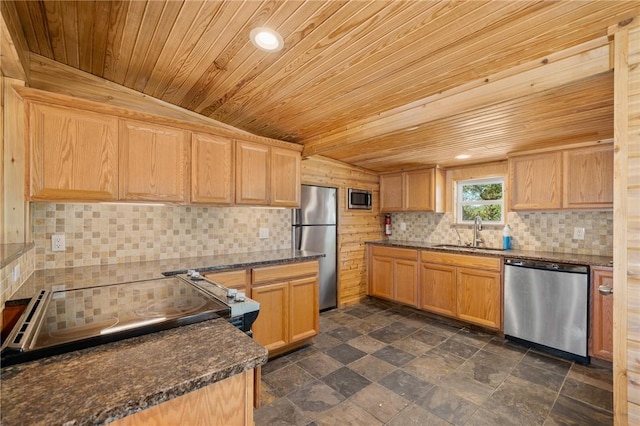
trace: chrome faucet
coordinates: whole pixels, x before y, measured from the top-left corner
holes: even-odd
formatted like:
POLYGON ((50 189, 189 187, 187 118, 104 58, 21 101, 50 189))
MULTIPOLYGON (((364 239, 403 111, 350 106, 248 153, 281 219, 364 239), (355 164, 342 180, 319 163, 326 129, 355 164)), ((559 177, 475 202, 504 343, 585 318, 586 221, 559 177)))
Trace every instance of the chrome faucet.
POLYGON ((482 225, 481 218, 477 215, 474 219, 473 238, 472 243, 472 247, 478 247, 479 243, 481 243, 484 241, 480 238, 479 237, 478 232, 482 230, 482 225))

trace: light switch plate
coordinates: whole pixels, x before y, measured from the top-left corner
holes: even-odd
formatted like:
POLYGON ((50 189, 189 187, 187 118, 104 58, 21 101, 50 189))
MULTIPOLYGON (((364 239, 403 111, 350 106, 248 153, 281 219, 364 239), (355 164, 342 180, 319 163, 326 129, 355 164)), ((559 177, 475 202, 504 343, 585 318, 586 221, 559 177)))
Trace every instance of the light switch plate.
POLYGON ((406 229, 406 224, 405 222, 401 222, 400 225, 400 230, 405 231, 406 229))
POLYGON ((578 240, 584 240, 585 236, 585 228, 575 227, 574 228, 574 232, 573 239, 578 240))

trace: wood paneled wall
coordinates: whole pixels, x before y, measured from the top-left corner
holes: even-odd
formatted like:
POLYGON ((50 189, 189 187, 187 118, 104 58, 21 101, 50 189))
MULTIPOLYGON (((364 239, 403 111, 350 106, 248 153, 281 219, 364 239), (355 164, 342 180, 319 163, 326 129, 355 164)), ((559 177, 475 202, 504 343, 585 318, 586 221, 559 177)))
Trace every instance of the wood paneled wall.
POLYGON ((614 89, 615 101, 614 120, 615 124, 614 185, 614 371, 614 425, 640 425, 640 17, 636 17, 630 24, 622 27, 615 26, 610 29, 610 33, 614 34, 615 52, 615 82, 614 89))
POLYGON ((302 183, 306 184, 338 188, 338 305, 343 306, 357 302, 367 295, 366 241, 382 239, 382 220, 379 211, 379 174, 320 156, 313 156, 302 160, 302 183), (348 210, 347 191, 349 187, 371 190, 373 194, 373 207, 371 211, 357 210, 348 210))

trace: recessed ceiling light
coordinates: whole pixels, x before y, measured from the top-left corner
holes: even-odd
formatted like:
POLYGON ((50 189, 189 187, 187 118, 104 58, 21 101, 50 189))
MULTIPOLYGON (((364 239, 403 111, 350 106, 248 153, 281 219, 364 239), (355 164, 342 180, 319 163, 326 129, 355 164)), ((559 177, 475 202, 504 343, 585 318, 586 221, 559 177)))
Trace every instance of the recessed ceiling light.
POLYGON ((280 51, 284 47, 284 43, 283 39, 280 34, 273 30, 265 27, 259 27, 251 30, 250 35, 251 42, 259 49, 268 52, 276 52, 280 51))
POLYGON ((454 157, 457 159, 467 159, 471 157, 470 155, 466 154, 461 154, 454 157))

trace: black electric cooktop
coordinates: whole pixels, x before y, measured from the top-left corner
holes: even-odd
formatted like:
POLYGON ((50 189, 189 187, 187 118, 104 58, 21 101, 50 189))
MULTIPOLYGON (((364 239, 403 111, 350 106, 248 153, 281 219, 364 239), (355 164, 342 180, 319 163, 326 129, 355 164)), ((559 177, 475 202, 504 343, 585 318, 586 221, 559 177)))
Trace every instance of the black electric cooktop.
POLYGON ((136 336, 220 317, 228 318, 231 310, 225 303, 201 291, 187 281, 178 277, 170 277, 158 279, 54 292, 42 292, 34 297, 2 347, 2 367, 136 336))

